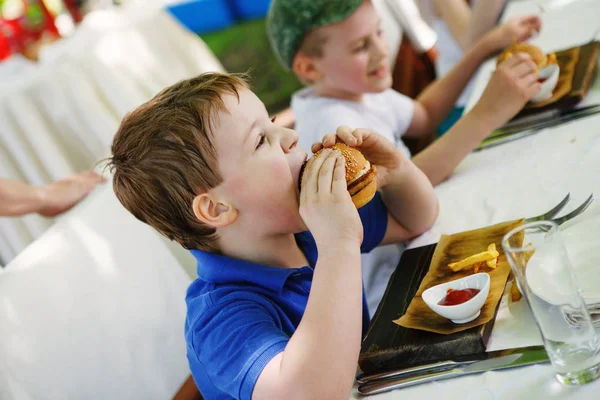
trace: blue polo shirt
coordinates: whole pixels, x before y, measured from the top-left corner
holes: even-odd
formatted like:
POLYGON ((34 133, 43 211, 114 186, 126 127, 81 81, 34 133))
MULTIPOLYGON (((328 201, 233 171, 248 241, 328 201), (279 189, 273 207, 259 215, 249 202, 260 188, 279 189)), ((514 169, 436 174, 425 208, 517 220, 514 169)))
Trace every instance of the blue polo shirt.
MULTIPOLYGON (((295 269, 287 269, 257 264, 197 250, 191 251, 197 260, 198 277, 189 287, 186 298, 188 308, 185 329, 188 361, 195 381, 203 396, 208 399, 250 399, 256 382, 263 369, 272 358, 283 350, 299 324, 306 307, 318 254, 316 244, 309 231, 295 235, 298 245, 305 255, 310 265, 295 269)), ((364 237, 360 250, 367 253, 380 244, 386 232, 388 212, 378 193, 371 202, 359 210, 364 229, 364 237)), ((369 320, 365 299, 363 294, 363 334, 368 326, 369 320)))

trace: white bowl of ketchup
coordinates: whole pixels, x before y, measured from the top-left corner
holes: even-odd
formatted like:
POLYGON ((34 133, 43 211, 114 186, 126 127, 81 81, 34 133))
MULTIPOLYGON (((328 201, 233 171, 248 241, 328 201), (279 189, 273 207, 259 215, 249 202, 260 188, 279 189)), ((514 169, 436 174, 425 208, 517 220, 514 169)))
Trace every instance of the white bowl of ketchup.
POLYGON ((540 70, 538 74, 538 81, 541 85, 541 89, 530 101, 533 103, 538 103, 550 99, 557 84, 559 76, 560 69, 558 65, 554 64, 545 67, 540 70))
POLYGON ((436 313, 441 316, 449 319, 456 324, 461 324, 469 322, 475 319, 480 315, 480 311, 488 296, 490 287, 490 276, 486 273, 478 273, 466 277, 434 286, 424 291, 422 295, 422 298, 429 308, 436 313))

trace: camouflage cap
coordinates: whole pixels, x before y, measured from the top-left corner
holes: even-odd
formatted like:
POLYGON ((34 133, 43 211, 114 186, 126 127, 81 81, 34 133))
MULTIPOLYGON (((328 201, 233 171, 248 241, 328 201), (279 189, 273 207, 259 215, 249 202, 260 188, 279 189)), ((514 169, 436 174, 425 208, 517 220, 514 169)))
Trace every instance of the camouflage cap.
POLYGON ((306 33, 313 28, 333 24, 341 21, 351 16, 365 0, 272 0, 267 19, 267 28, 270 41, 280 63, 287 69, 291 69, 294 57, 299 48, 306 33))

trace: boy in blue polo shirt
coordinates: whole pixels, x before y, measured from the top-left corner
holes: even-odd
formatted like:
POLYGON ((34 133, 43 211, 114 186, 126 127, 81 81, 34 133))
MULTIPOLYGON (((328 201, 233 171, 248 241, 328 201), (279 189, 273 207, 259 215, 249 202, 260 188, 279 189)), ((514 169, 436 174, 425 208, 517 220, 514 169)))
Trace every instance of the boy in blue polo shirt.
POLYGON ((427 177, 394 145, 374 132, 341 127, 323 139, 324 152, 308 161, 299 190, 300 170, 308 155, 298 147, 298 133, 275 124, 260 101, 239 76, 211 73, 174 84, 125 117, 113 141, 111 162, 115 195, 132 214, 190 250, 198 261, 198 278, 191 284, 186 297, 188 312, 185 328, 189 364, 197 386, 207 399, 348 398, 354 379, 361 338, 368 321, 362 291, 360 254, 381 244, 401 242, 428 229, 437 216, 438 203, 427 177), (378 169, 379 194, 357 213, 346 188, 344 158, 330 148, 336 140, 358 148, 378 169))

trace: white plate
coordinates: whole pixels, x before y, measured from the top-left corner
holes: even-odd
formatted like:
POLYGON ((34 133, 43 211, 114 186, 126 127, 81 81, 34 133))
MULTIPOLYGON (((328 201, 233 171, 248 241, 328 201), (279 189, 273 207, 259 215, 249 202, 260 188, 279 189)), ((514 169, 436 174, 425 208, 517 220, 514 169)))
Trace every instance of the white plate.
POLYGON ((553 93, 558 81, 560 70, 559 66, 555 64, 544 67, 544 68, 539 71, 538 79, 542 78, 546 79, 541 85, 541 89, 530 101, 533 103, 537 103, 548 100, 552 97, 553 93))
POLYGON ((422 299, 430 309, 442 317, 447 318, 458 324, 466 323, 475 319, 480 315, 480 311, 484 304, 488 296, 490 287, 490 276, 486 273, 478 273, 434 286, 424 291, 422 295, 422 299), (475 296, 463 303, 451 306, 442 306, 437 303, 446 296, 448 289, 460 290, 469 288, 481 290, 475 296))

